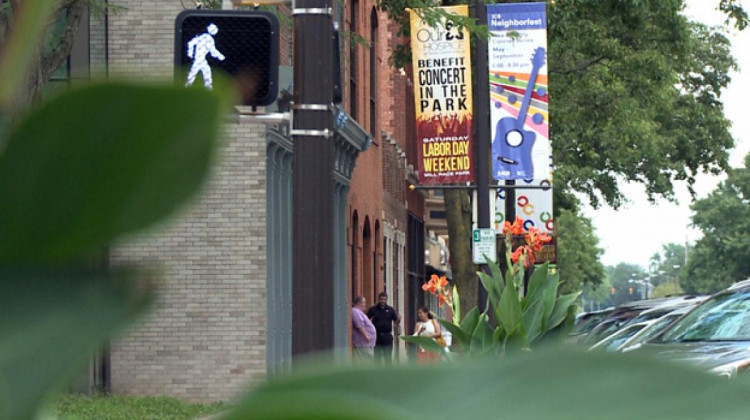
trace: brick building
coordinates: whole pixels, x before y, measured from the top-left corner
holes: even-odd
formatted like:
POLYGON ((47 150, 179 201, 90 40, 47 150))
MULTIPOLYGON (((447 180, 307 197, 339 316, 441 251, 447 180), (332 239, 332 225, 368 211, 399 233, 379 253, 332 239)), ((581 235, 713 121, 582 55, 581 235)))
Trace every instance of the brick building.
POLYGON ((405 315, 403 325, 412 325, 416 312, 417 299, 422 295, 420 287, 424 276, 424 231, 423 224, 424 200, 421 193, 409 190, 408 185, 416 182, 411 163, 416 161, 416 151, 412 140, 414 136, 412 87, 407 74, 401 69, 396 69, 390 64, 389 55, 395 46, 407 41, 397 35, 396 25, 388 19, 386 14, 377 10, 375 0, 351 0, 340 11, 344 23, 343 27, 367 40, 369 46, 350 41, 344 44, 348 64, 344 69, 345 91, 345 105, 350 114, 369 130, 373 137, 373 146, 359 156, 353 175, 348 205, 349 209, 348 245, 350 250, 349 273, 352 297, 362 295, 372 304, 380 291, 389 293, 389 301, 400 313, 405 315))
MULTIPOLYGON (((227 123, 213 173, 198 198, 174 219, 116 245, 110 252, 110 263, 158 267, 163 275, 156 309, 112 344, 102 363, 92 368, 92 386, 105 387, 116 393, 167 395, 193 400, 228 400, 249 386, 289 367, 291 353, 291 161, 294 146, 285 127, 227 123)), ((388 64, 389 51, 399 40, 386 16, 376 10, 374 0, 358 0, 336 5, 335 18, 342 29, 351 30, 370 41, 371 45, 342 42, 344 104, 336 111, 335 231, 335 315, 336 347, 345 349, 349 342, 349 308, 352 296, 364 293, 370 303, 384 289, 391 295, 391 303, 405 316, 404 325, 411 325, 417 304, 422 301, 421 284, 424 278, 424 197, 406 187, 415 181, 411 163, 417 158, 413 138, 413 101, 408 77, 388 64)), ((120 11, 84 20, 68 67, 67 79, 104 78, 167 81, 173 78, 174 18, 184 8, 181 0, 119 0, 120 11)), ((290 28, 282 24, 280 62, 282 66, 281 89, 290 85, 292 50, 290 28)))

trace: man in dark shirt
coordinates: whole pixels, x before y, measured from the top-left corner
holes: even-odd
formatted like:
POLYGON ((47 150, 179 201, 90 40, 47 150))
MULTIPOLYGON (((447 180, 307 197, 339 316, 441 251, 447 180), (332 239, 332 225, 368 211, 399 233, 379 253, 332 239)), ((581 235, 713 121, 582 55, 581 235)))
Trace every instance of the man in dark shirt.
POLYGON ((387 305, 388 296, 385 292, 381 292, 378 297, 378 304, 371 307, 367 312, 367 316, 373 323, 377 332, 375 351, 374 350, 376 364, 380 364, 382 359, 386 365, 390 365, 392 361, 393 345, 393 324, 400 324, 400 318, 393 307, 387 305))

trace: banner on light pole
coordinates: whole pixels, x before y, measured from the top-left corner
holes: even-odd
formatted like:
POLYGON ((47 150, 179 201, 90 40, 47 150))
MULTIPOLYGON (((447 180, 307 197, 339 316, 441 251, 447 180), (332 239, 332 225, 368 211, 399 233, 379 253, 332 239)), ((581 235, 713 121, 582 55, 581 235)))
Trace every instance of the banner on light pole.
MULTIPOLYGON (((469 32, 465 29, 460 29, 451 22, 445 20, 432 27, 422 20, 417 11, 411 10, 410 16, 417 141, 419 183, 427 185, 464 183, 474 181, 472 125, 473 118, 471 65, 469 32)), ((468 6, 462 5, 441 8, 450 14, 468 16, 468 6)))
POLYGON ((493 177, 498 180, 548 179, 550 175, 551 150, 549 136, 546 14, 545 3, 511 3, 487 5, 488 25, 491 35, 488 45, 488 60, 490 88, 490 111, 492 150, 492 167, 493 177))

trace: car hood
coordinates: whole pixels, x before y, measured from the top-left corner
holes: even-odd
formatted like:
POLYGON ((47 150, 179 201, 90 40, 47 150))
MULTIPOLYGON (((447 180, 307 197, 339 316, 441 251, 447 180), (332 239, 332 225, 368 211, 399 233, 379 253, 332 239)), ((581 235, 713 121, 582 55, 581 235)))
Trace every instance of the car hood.
POLYGON ((661 343, 649 343, 644 345, 641 350, 655 354, 659 357, 667 358, 672 360, 683 361, 707 369, 735 362, 746 359, 750 359, 750 341, 741 341, 737 342, 705 342, 661 343))

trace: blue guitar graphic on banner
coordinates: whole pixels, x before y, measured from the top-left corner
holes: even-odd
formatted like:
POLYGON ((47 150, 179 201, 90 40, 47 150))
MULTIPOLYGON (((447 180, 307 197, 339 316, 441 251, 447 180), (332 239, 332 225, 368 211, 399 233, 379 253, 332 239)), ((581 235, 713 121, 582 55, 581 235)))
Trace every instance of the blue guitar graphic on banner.
POLYGON ((498 121, 492 146, 493 168, 493 175, 495 179, 532 179, 534 174, 533 162, 531 153, 537 134, 531 130, 525 130, 524 125, 533 91, 540 68, 545 65, 545 48, 537 48, 531 61, 533 66, 529 78, 518 117, 505 117, 498 121))

